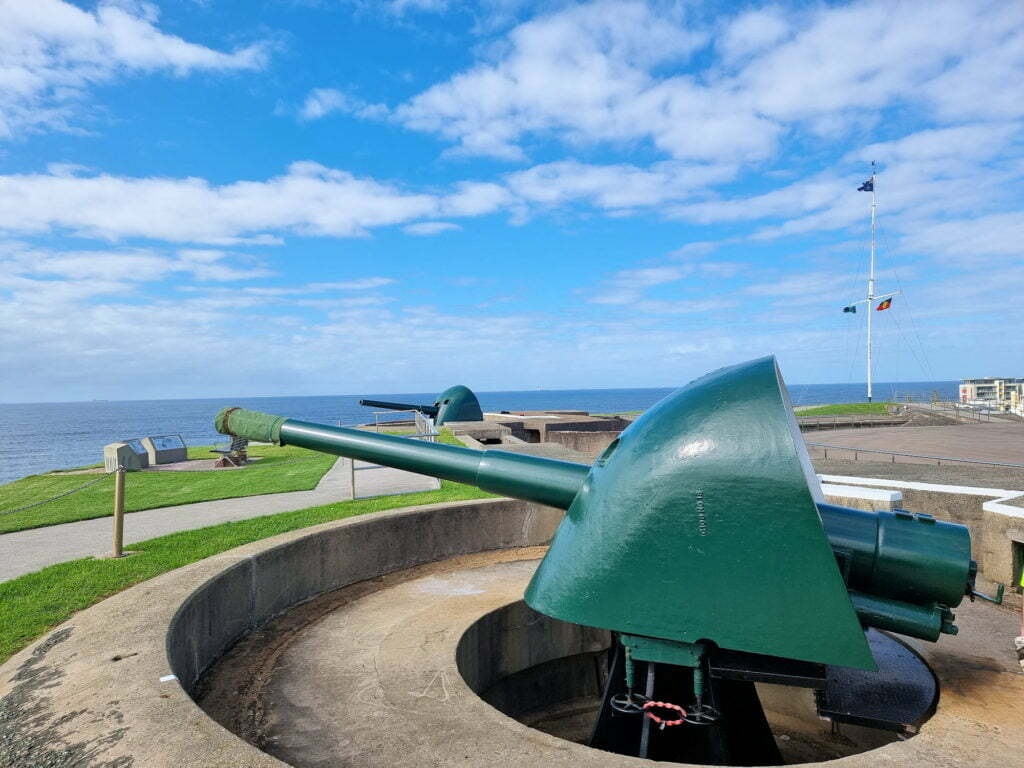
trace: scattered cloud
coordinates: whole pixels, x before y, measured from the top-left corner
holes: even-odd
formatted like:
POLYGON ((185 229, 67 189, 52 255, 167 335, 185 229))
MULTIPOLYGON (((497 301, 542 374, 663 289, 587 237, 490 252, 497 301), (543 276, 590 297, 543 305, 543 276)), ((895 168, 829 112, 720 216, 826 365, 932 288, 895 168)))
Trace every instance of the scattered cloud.
POLYGON ((369 277, 343 281, 309 283, 304 285, 291 287, 285 286, 264 287, 258 286, 250 286, 240 289, 245 293, 252 295, 268 296, 312 295, 342 291, 361 291, 370 290, 394 284, 395 280, 391 278, 381 277, 369 277))
POLYGON ((652 8, 642 3, 599 2, 574 6, 524 23, 511 30, 498 61, 482 62, 443 83, 435 85, 394 110, 395 119, 411 129, 438 133, 456 144, 456 152, 519 160, 525 156, 518 142, 525 134, 566 130, 577 140, 607 139, 625 141, 660 130, 666 123, 639 132, 633 121, 643 116, 631 113, 638 96, 653 85, 648 70, 687 58, 703 40, 703 36, 687 28, 679 11, 652 8))
POLYGON ((715 30, 677 10, 628 0, 608 0, 563 8, 522 23, 510 31, 500 45, 485 49, 477 63, 395 108, 393 117, 410 129, 435 133, 452 143, 454 153, 521 160, 527 156, 523 144, 532 138, 554 137, 570 145, 647 143, 675 159, 758 161, 774 156, 782 139, 794 132, 834 137, 876 122, 885 108, 898 107, 915 114, 949 120, 1010 119, 1024 115, 1024 99, 1006 84, 1018 81, 1024 68, 1024 6, 994 1, 967 4, 956 0, 900 4, 898 14, 887 1, 857 2, 783 14, 782 8, 770 6, 741 13, 715 30), (718 55, 694 58, 710 41, 718 55))
POLYGON ((262 68, 267 59, 268 47, 261 42, 225 53, 163 32, 156 27, 158 12, 154 5, 100 2, 91 13, 62 0, 13 1, 0 3, 0 138, 11 138, 24 131, 45 129, 74 130, 75 104, 92 87, 128 73, 163 71, 181 77, 197 71, 236 71, 262 68))
POLYGON ((0 231, 28 233, 65 230, 87 237, 115 239, 138 237, 178 242, 223 242, 238 238, 265 237, 272 231, 288 231, 299 234, 350 237, 365 235, 369 229, 437 215, 441 203, 435 195, 406 192, 396 187, 310 162, 293 163, 284 175, 261 181, 242 181, 218 186, 197 178, 137 178, 107 175, 65 177, 43 174, 0 176, 0 231))
POLYGON ((436 221, 422 222, 405 226, 402 230, 409 234, 421 236, 433 236, 448 231, 461 230, 460 226, 452 222, 436 221))
POLYGON ((605 165, 585 164, 570 159, 540 165, 507 175, 506 184, 515 195, 526 202, 549 206, 581 202, 610 210, 657 207, 690 198, 713 184, 728 181, 735 177, 738 167, 731 163, 705 164, 683 163, 672 161, 655 163, 646 168, 625 164, 605 165))
POLYGON ((619 271, 607 280, 602 291, 590 299, 591 303, 621 305, 633 304, 641 297, 644 291, 652 287, 681 280, 693 271, 692 266, 659 266, 619 271))
POLYGON ((370 104, 334 88, 316 88, 310 91, 298 112, 298 116, 301 121, 310 121, 319 119, 333 113, 341 113, 354 115, 361 118, 374 119, 382 119, 387 116, 387 108, 380 104, 370 104))
POLYGON ((258 259, 243 254, 207 249, 186 249, 173 253, 154 249, 90 250, 57 251, 15 241, 0 243, 0 288, 21 291, 35 287, 58 286, 62 280, 81 283, 80 295, 88 295, 90 284, 99 285, 104 293, 109 285, 118 285, 130 290, 132 285, 163 280, 174 275, 185 275, 199 281, 222 282, 246 280, 271 276, 275 273, 259 263, 258 259))

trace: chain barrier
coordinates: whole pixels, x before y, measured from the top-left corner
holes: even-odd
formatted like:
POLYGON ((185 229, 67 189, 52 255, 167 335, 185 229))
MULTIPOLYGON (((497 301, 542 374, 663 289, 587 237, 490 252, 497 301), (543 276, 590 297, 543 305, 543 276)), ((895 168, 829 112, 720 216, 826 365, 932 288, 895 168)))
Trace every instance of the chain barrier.
POLYGON ((246 465, 245 469, 270 468, 283 466, 289 464, 311 461, 320 458, 319 456, 314 456, 312 457, 306 457, 279 462, 266 464, 259 462, 246 465))
POLYGON ((75 488, 49 498, 20 507, 8 510, 0 510, 0 516, 12 514, 39 506, 65 497, 101 482, 112 475, 104 474, 97 479, 75 488))

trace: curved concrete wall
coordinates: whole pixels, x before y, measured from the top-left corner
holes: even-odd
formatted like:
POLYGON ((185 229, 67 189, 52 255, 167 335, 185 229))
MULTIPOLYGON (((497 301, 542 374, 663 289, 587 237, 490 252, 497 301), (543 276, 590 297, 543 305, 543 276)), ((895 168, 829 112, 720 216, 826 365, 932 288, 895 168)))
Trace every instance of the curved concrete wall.
POLYGON ((421 564, 484 551, 547 544, 562 517, 563 511, 515 500, 497 499, 416 508, 368 515, 298 536, 261 550, 210 578, 183 601, 170 623, 166 638, 166 655, 172 671, 186 690, 191 692, 203 672, 240 638, 300 603, 348 585, 421 564))
MULTIPOLYGON (((207 717, 187 693, 201 670, 235 639, 288 606, 350 580, 366 578, 391 570, 481 550, 536 545, 549 539, 562 513, 501 498, 388 511, 329 523, 245 545, 135 585, 79 613, 0 666, 0 763, 6 768, 38 768, 42 765, 134 766, 138 768, 284 768, 284 763, 248 744, 207 717)), ((1003 640, 1015 631, 1013 614, 980 603, 965 603, 957 612, 966 627, 979 620, 978 629, 921 649, 945 688, 938 712, 917 737, 827 765, 849 768, 874 768, 878 765, 947 765, 951 768, 1004 768, 1024 754, 1024 681, 1003 640), (984 665, 957 661, 984 658, 984 665), (965 669, 971 684, 964 688, 965 669)), ((651 764, 562 742, 507 718, 472 694, 455 665, 457 639, 480 615, 469 601, 460 619, 437 614, 423 630, 446 640, 434 659, 450 665, 455 699, 417 697, 417 708, 433 707, 435 743, 443 742, 452 759, 435 764, 426 758, 417 735, 394 741, 401 756, 385 765, 418 767, 424 765, 478 766, 515 765, 542 768, 571 768, 582 764, 612 768, 642 767, 651 764)), ((352 764, 383 764, 370 759, 352 764)))

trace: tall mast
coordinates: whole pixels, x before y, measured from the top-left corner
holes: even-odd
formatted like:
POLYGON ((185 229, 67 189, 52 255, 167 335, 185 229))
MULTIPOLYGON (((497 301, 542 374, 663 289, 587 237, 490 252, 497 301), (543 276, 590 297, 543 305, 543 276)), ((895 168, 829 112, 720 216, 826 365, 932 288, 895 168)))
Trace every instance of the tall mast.
POLYGON ((867 293, 867 401, 871 403, 873 394, 872 367, 872 321, 875 284, 876 236, 876 208, 875 185, 876 181, 875 162, 872 160, 871 189, 871 230, 870 253, 870 264, 867 293))
POLYGON ((873 375, 872 316, 874 311, 889 309, 892 301, 884 301, 876 308, 874 302, 879 299, 885 299, 897 295, 900 291, 883 294, 876 294, 875 276, 876 264, 876 198, 875 194, 876 172, 876 163, 872 161, 872 170, 870 178, 859 187, 857 191, 869 191, 871 195, 871 221, 870 264, 867 288, 867 296, 843 307, 843 312, 856 313, 857 305, 864 304, 868 314, 867 321, 867 401, 871 402, 873 398, 873 375))

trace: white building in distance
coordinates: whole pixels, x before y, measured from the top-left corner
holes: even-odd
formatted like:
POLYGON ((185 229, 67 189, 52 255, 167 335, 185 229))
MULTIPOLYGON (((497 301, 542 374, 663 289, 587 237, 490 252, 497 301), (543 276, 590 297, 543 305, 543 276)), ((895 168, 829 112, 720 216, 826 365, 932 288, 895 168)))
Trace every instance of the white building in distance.
POLYGON ((976 406, 983 406, 994 410, 1009 411, 1024 415, 1024 378, 977 378, 973 379, 962 379, 959 388, 961 404, 976 406))

